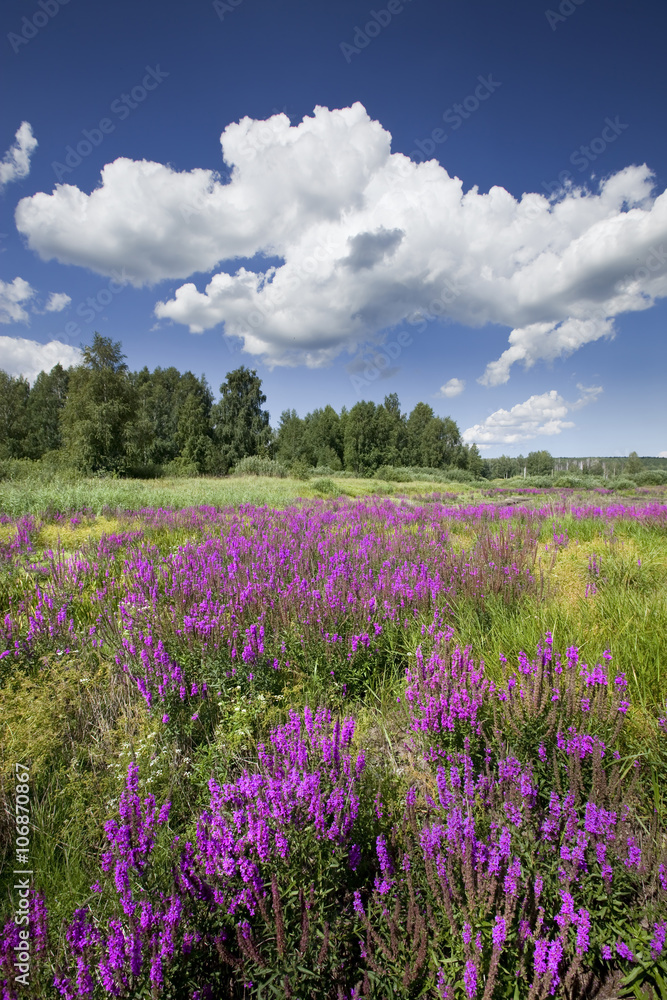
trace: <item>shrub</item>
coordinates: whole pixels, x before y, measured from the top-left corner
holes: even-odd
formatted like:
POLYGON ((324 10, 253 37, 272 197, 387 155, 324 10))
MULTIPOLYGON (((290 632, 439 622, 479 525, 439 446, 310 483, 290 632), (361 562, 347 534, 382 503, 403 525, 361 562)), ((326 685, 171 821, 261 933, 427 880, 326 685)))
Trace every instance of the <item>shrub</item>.
POLYGON ((373 477, 378 480, 398 483, 411 481, 412 477, 412 470, 408 468, 385 465, 378 468, 373 477))
POLYGON ((39 471, 40 463, 29 459, 2 459, 0 462, 0 480, 17 481, 23 480, 37 476, 39 471))
POLYGON ((330 478, 324 478, 313 481, 312 485, 313 489, 322 494, 332 496, 339 494, 341 492, 330 478))
POLYGON ((637 485, 645 486, 650 485, 667 485, 667 472, 662 470, 653 469, 643 471, 632 476, 632 478, 637 485))
POLYGON ((557 488, 576 488, 582 485, 580 480, 576 477, 565 475, 561 475, 554 479, 553 486, 557 488))
POLYGON ((245 476, 249 475, 282 478, 286 478, 288 474, 286 466, 279 462, 274 460, 257 456, 247 456, 239 461, 236 465, 232 473, 234 476, 245 476))
POLYGON ((291 476, 294 478, 305 481, 310 478, 312 471, 312 467, 302 458, 298 458, 292 462, 289 472, 291 476))
POLYGON ((441 481, 446 482, 467 483, 471 483, 475 482, 477 477, 471 472, 465 469, 461 469, 457 467, 451 467, 441 471, 441 481))
POLYGON ((179 456, 164 466, 164 474, 169 477, 178 478, 195 478, 199 476, 199 471, 196 465, 179 456))

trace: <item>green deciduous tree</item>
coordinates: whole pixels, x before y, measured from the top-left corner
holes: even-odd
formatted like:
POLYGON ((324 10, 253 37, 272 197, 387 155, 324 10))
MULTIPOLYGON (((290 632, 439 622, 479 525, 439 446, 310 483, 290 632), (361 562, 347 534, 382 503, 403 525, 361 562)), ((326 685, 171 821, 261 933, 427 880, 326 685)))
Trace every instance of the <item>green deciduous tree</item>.
POLYGON ((344 463, 346 469, 362 476, 370 475, 381 466, 392 464, 396 456, 393 443, 395 419, 383 405, 377 406, 374 402, 360 401, 354 405, 345 416, 344 447, 344 463))
POLYGON ((519 470, 517 460, 508 456, 503 454, 499 458, 491 460, 491 468, 492 478, 507 478, 519 474, 519 470))
MULTIPOLYGON (((408 417, 406 429, 407 444, 405 465, 440 468, 454 463, 456 459, 466 454, 461 448, 461 441, 459 429, 455 422, 449 417, 444 418, 436 417, 431 407, 423 402, 418 402, 408 417)), ((462 461, 467 464, 467 459, 463 456, 462 461)))
POLYGON ((21 458, 26 456, 25 447, 28 428, 28 403, 30 391, 29 382, 22 376, 14 377, 0 369, 0 458, 21 458))
POLYGON ((128 464, 127 433, 135 414, 136 404, 136 393, 125 364, 120 342, 114 342, 96 332, 92 344, 83 348, 83 363, 71 370, 67 398, 62 414, 63 447, 69 457, 79 468, 90 471, 102 470, 124 472, 128 464))
POLYGON ((180 408, 176 438, 179 448, 178 458, 186 465, 194 467, 200 474, 211 470, 214 450, 211 438, 211 426, 204 398, 192 390, 188 395, 180 408))
POLYGON ((407 417, 401 413, 399 398, 395 392, 384 397, 383 407, 387 415, 386 425, 388 430, 388 436, 386 444, 386 465, 397 466, 403 464, 405 451, 407 443, 407 417))
POLYGON ((307 415, 304 421, 305 442, 308 457, 313 465, 327 466, 334 470, 342 470, 344 457, 344 441, 341 420, 339 416, 330 404, 323 408, 317 409, 307 415))
POLYGON ((525 465, 528 475, 547 475, 551 474, 554 468, 554 460, 551 454, 545 450, 542 450, 529 453, 525 461, 525 465))
POLYGON ((61 417, 67 398, 69 382, 69 372, 58 363, 48 373, 43 371, 39 373, 32 387, 28 401, 27 412, 27 433, 25 452, 28 457, 38 459, 48 452, 58 451, 62 446, 61 417))
POLYGON ((299 417, 295 409, 288 409, 281 413, 279 424, 274 437, 274 451, 276 460, 289 466, 294 462, 300 459, 305 459, 307 448, 305 429, 305 421, 299 417))
POLYGON ((471 473, 477 477, 482 477, 486 470, 486 464, 480 454, 476 444, 472 443, 467 450, 467 468, 471 473))
POLYGON ((221 400, 213 407, 212 414, 215 442, 219 451, 220 470, 225 474, 244 457, 256 455, 269 457, 272 441, 268 411, 262 409, 267 397, 261 392, 261 381, 256 372, 242 366, 226 375, 227 380, 220 386, 221 400))

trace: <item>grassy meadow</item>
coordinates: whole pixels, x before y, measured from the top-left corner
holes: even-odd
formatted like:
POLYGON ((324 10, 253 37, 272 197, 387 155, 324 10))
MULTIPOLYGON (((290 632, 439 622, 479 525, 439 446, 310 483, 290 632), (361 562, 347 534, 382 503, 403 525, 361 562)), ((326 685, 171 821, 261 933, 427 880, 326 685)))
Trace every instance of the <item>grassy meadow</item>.
POLYGON ((0 849, 1 855, 0 996, 5 1000, 27 997, 301 998, 420 997, 451 999, 667 998, 667 501, 665 488, 577 491, 502 484, 387 483, 333 476, 320 480, 246 478, 0 482, 0 849))

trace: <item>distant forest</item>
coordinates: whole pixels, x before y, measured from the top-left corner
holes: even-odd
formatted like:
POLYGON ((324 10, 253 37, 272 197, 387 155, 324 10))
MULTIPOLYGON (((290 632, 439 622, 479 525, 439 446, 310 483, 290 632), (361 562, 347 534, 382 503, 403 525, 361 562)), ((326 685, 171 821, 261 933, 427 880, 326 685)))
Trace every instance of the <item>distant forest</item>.
POLYGON ((227 374, 217 404, 205 378, 171 368, 129 372, 121 344, 95 333, 92 345, 83 348, 82 364, 65 370, 59 363, 49 373, 41 372, 32 387, 24 377, 13 377, 0 369, 0 459, 32 459, 56 466, 69 466, 86 473, 111 473, 134 476, 228 474, 244 460, 256 459, 277 463, 296 475, 312 468, 370 476, 385 467, 457 470, 457 478, 506 478, 516 475, 549 475, 556 469, 594 475, 626 474, 663 466, 663 460, 640 460, 634 453, 627 459, 555 459, 546 451, 531 452, 527 457, 482 459, 476 446, 464 444, 457 424, 449 417, 438 417, 427 403, 419 402, 409 414, 402 413, 397 394, 386 395, 383 404, 361 401, 338 413, 329 404, 300 418, 294 409, 282 412, 277 428, 271 428, 259 376, 243 366, 227 374))

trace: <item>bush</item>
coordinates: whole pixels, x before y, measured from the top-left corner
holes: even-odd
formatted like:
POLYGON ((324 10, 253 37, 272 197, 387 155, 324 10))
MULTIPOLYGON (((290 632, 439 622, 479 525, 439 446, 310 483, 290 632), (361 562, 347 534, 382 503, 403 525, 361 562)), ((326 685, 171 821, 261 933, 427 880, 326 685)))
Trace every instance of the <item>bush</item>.
POLYGON ((156 479, 161 478, 164 474, 164 470, 163 466, 152 463, 139 465, 128 467, 126 472, 127 478, 140 479, 156 479))
POLYGON ((655 485, 659 486, 663 485, 667 485, 667 472, 656 469, 652 469, 643 471, 632 476, 635 483, 642 486, 655 485))
POLYGON ((292 477, 304 481, 310 479, 312 468, 309 463, 302 458, 298 458, 292 462, 289 472, 292 477))
POLYGON ((616 490, 633 490, 636 488, 636 484, 632 479, 625 477, 621 477, 608 481, 609 488, 616 490))
POLYGON ((441 481, 445 482, 466 483, 471 483, 475 482, 477 478, 473 473, 468 470, 455 467, 451 467, 441 471, 441 481))
POLYGON ((236 476, 250 475, 280 478, 286 478, 288 475, 288 471, 285 465, 274 460, 257 456, 247 456, 239 461, 233 470, 232 474, 236 476))
POLYGON ((17 481, 35 477, 39 474, 40 463, 29 459, 2 459, 0 462, 0 480, 17 481))
POLYGON ((378 467, 372 478, 381 481, 399 483, 410 482, 413 477, 411 468, 397 467, 386 465, 378 467))
POLYGON ((375 472, 373 478, 380 481, 390 481, 394 480, 394 475, 395 471, 392 466, 384 465, 378 468, 375 472))
POLYGON ((322 478, 313 482, 312 486, 315 491, 324 495, 333 496, 340 494, 341 492, 336 486, 336 484, 329 478, 322 478))
POLYGON ((581 488, 583 484, 579 478, 567 475, 563 475, 554 479, 553 486, 557 488, 581 488))
POLYGON ((169 477, 178 478, 195 478, 199 476, 199 471, 197 465, 188 461, 182 457, 179 456, 164 466, 164 474, 169 477))

